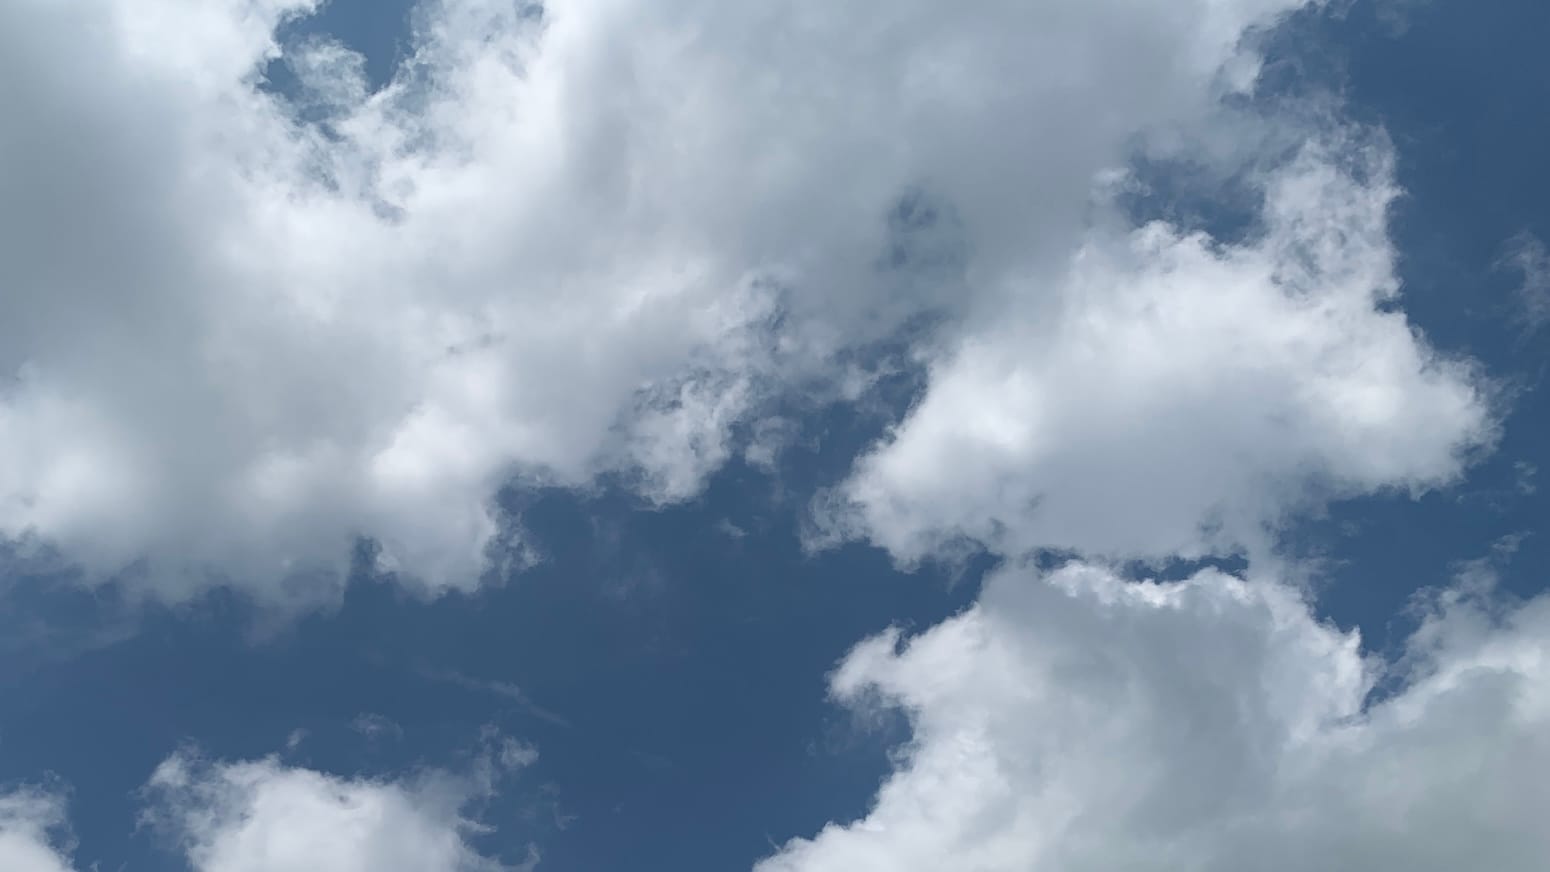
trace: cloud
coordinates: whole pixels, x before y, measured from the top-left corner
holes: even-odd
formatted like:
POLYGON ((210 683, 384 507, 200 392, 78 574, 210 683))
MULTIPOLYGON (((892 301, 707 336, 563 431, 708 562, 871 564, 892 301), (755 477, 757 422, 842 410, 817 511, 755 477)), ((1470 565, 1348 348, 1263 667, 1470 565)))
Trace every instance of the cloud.
POLYGON ((34 788, 23 788, 0 795, 0 867, 10 872, 74 872, 67 845, 62 844, 58 837, 65 825, 65 804, 63 796, 34 788))
POLYGON ((1042 578, 1020 568, 1000 571, 971 609, 909 640, 894 630, 857 645, 832 676, 832 693, 850 706, 897 706, 909 715, 914 733, 865 818, 789 843, 757 872, 1064 869, 1080 870, 1449 870, 1472 868, 1527 872, 1543 868, 1550 841, 1541 819, 1550 791, 1550 596, 1511 606, 1468 584, 1430 597, 1402 664, 1390 670, 1361 656, 1358 637, 1317 620, 1297 590, 1270 577, 1236 578, 1210 570, 1178 583, 1129 583, 1099 566, 1074 562, 1042 578), (1399 685, 1384 696, 1371 694, 1381 678, 1399 685))
POLYGON ((857 463, 854 473, 824 509, 829 536, 868 536, 908 564, 966 537, 1008 554, 1051 546, 1111 557, 1197 555, 1247 547, 1263 552, 1268 530, 1286 514, 1327 500, 1390 488, 1420 490, 1456 480, 1469 453, 1493 441, 1489 386, 1468 362, 1439 357, 1393 305, 1399 289, 1385 220, 1395 195, 1391 150, 1381 135, 1336 129, 1257 179, 1264 199, 1258 230, 1234 245, 1158 221, 1117 235, 1095 230, 1054 277, 1013 277, 993 325, 964 333, 946 352, 931 360, 926 395, 899 426, 857 463))
POLYGON ((466 690, 488 694, 509 701, 526 713, 557 726, 568 727, 572 725, 566 717, 534 702, 522 688, 513 682, 480 678, 453 670, 422 667, 417 674, 428 680, 450 684, 466 690))
POLYGON ((527 860, 515 868, 481 853, 472 842, 490 830, 467 815, 470 807, 493 795, 498 779, 531 763, 537 754, 512 740, 486 736, 486 750, 468 777, 435 770, 400 779, 349 778, 282 764, 275 759, 231 763, 204 761, 190 753, 177 753, 158 766, 147 787, 146 820, 174 841, 195 872, 306 872, 318 869, 367 872, 486 872, 532 868, 537 862, 537 849, 529 847, 527 860))
POLYGON ((906 564, 977 544, 1009 558, 969 610, 909 640, 894 630, 859 644, 830 677, 833 697, 859 710, 900 709, 914 731, 865 816, 792 841, 756 867, 761 872, 1062 869, 1215 870, 1538 868, 1549 846, 1531 810, 1545 805, 1550 762, 1550 699, 1544 693, 1550 597, 1514 606, 1495 600, 1472 569, 1456 589, 1425 600, 1426 616, 1399 665, 1364 659, 1358 636, 1321 622, 1298 584, 1270 573, 1285 520, 1338 499, 1391 490, 1416 492, 1449 484, 1496 438, 1492 386, 1473 363, 1436 354, 1401 312, 1387 217, 1398 192, 1387 138, 1323 119, 1308 144, 1246 172, 1260 209, 1243 239, 1220 239, 1158 220, 1140 227, 1097 221, 1058 268, 1007 277, 1004 293, 921 357, 928 374, 923 397, 817 508, 818 542, 867 537, 906 564), (1233 550, 1251 557, 1246 578, 1207 570, 1178 583, 1132 583, 1108 569, 1110 559, 1193 557, 1233 550), (1022 557, 1045 547, 1083 556, 1045 575, 1022 557))
POLYGON ((350 722, 351 729, 358 733, 369 742, 381 740, 395 740, 402 739, 404 731, 400 725, 388 717, 375 713, 366 712, 360 714, 350 722))
MULTIPOLYGON (((738 446, 737 423, 757 423, 770 396, 795 389, 839 396, 837 357, 927 315, 966 326, 928 401, 897 444, 931 442, 929 419, 986 380, 969 338, 1008 314, 1002 298, 1084 251, 1087 281, 1102 284, 1108 258, 1159 257, 1253 281, 1253 263, 1212 265, 1197 243, 1148 230, 1128 255, 1083 243, 1093 177, 1120 164, 1147 130, 1193 128, 1255 71, 1251 32, 1304 5, 1300 0, 1195 0, 1167 6, 1130 0, 976 1, 949 14, 924 0, 865 7, 796 0, 771 8, 690 0, 557 0, 539 7, 486 0, 427 2, 406 63, 383 90, 366 87, 361 58, 325 39, 278 46, 276 28, 316 7, 310 0, 19 0, 0 13, 0 234, 0 535, 145 592, 177 600, 222 583, 292 608, 336 601, 353 540, 372 536, 406 585, 427 593, 476 586, 494 551, 526 553, 490 500, 504 482, 584 487, 613 472, 653 502, 687 499, 738 446), (294 102, 261 88, 261 70, 278 56, 296 75, 294 102)), ((991 351, 1018 339, 990 330, 991 351)), ((1246 304, 1286 313, 1252 293, 1246 304)))
POLYGON ((1522 277, 1515 295, 1519 321, 1526 331, 1537 331, 1550 322, 1550 254, 1541 240, 1532 234, 1526 232, 1513 237, 1506 245, 1499 266, 1515 271, 1522 277))

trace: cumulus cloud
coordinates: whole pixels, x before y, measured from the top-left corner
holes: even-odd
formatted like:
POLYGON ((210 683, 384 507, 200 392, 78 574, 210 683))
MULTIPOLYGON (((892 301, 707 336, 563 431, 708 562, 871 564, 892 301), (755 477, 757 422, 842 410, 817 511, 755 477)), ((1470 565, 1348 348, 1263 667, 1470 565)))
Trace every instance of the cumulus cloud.
POLYGON ((995 325, 968 332, 931 365, 926 395, 903 422, 865 457, 825 509, 828 535, 867 535, 908 563, 966 538, 1007 554, 1054 546, 1112 558, 1197 555, 1269 544, 1265 532, 1287 513, 1325 500, 1391 488, 1423 489, 1456 479, 1470 451, 1491 443, 1489 388, 1470 364, 1438 356, 1393 305, 1398 291, 1386 218, 1395 195, 1391 150, 1381 135, 1335 130, 1258 179, 1264 202, 1258 230, 1242 243, 1229 244, 1158 221, 1120 235, 1093 231, 1056 278, 1014 277, 995 325))
POLYGON ((467 815, 470 805, 490 796, 500 775, 529 765, 537 754, 512 740, 495 737, 470 777, 435 771, 404 779, 349 778, 282 764, 275 759, 229 763, 204 761, 190 753, 177 753, 159 766, 147 786, 147 820, 175 841, 195 872, 307 872, 323 868, 343 872, 498 872, 531 869, 538 861, 534 848, 520 866, 510 866, 479 852, 471 841, 490 830, 467 815))
POLYGON ((67 848, 58 838, 65 824, 65 805, 63 797, 47 791, 26 788, 0 795, 0 867, 10 872, 75 872, 67 848))
POLYGON ((972 609, 909 640, 892 631, 858 645, 831 677, 834 696, 854 706, 897 706, 909 715, 914 734, 866 817, 793 842, 756 867, 759 872, 1085 870, 1452 870, 1470 868, 1529 872, 1543 868, 1550 844, 1542 819, 1550 796, 1550 596, 1511 606, 1468 584, 1424 600, 1424 619, 1399 667, 1387 672, 1360 654, 1358 636, 1318 621, 1296 589, 1268 577, 1241 579, 1210 570, 1178 583, 1130 583, 1099 566, 1074 562, 1042 578, 1017 568, 999 572, 972 609), (1381 697, 1371 695, 1381 677, 1399 686, 1381 697))
POLYGON ((1395 196, 1392 149, 1381 133, 1336 127, 1251 178, 1261 201, 1257 223, 1242 240, 1227 241, 1158 221, 1136 228, 1092 226, 1059 270, 1005 277, 1004 292, 930 354, 923 397, 819 508, 820 537, 868 537, 907 564, 972 542, 1009 557, 971 609, 909 640, 894 630, 858 645, 830 678, 834 697, 861 710, 900 709, 914 730, 866 816, 793 841, 756 867, 761 872, 1082 870, 1537 869, 1550 847, 1533 811, 1548 802, 1550 597, 1507 607, 1471 578, 1425 602, 1426 617, 1397 666, 1366 660, 1357 634, 1322 623, 1299 585, 1265 572, 1286 518, 1342 497, 1447 485, 1494 436, 1491 388, 1472 363, 1437 355, 1401 313, 1387 215, 1395 196), (1252 570, 1242 579, 1210 569, 1178 583, 1134 583, 1112 572, 1106 559, 1189 557, 1246 551, 1252 570), (1084 555, 1042 576, 1022 556, 1046 547, 1084 555))
MULTIPOLYGON (((426 2, 407 62, 384 89, 367 86, 361 57, 323 38, 279 47, 276 28, 315 7, 313 0, 18 0, 0 10, 0 306, 0 535, 173 599, 223 581, 271 601, 302 604, 333 599, 354 537, 373 536, 406 582, 428 592, 476 585, 492 549, 517 549, 490 499, 504 481, 582 486, 611 471, 657 502, 692 497, 772 391, 831 380, 834 355, 927 313, 979 327, 1001 320, 1008 291, 1053 275, 1082 247, 1075 280, 1110 304, 1147 303, 1105 287, 1115 269, 1166 284, 1159 272, 1113 262, 1153 259, 1251 286, 1241 306, 1292 319, 1291 333, 1315 317, 1252 290, 1272 253, 1257 248, 1223 259, 1201 241, 1149 229, 1125 252, 1083 243, 1091 183, 1152 127, 1190 128, 1254 75, 1250 35, 1303 1, 978 0, 950 11, 924 0, 862 5, 793 0, 770 7, 691 0, 558 0, 538 6, 491 0, 426 2), (294 100, 261 88, 261 71, 278 57, 296 74, 294 100)), ((989 438, 943 436, 931 422, 1004 374, 1033 384, 1057 371, 1003 357, 1006 344, 1040 338, 991 332, 978 353, 965 338, 892 456, 989 438)), ((1341 391, 1414 389, 1457 406, 1444 373, 1405 375, 1417 356, 1397 319, 1361 319, 1355 275, 1326 314, 1359 322, 1335 344, 1381 338, 1397 380, 1328 378, 1341 406, 1378 414, 1395 396, 1364 401, 1341 391)), ((855 492, 933 496, 935 484, 899 481, 884 453, 866 467, 895 481, 855 492)), ((1398 473, 1426 477, 1447 463, 1419 444, 1398 473)), ((1050 346, 1062 373, 1077 353, 1074 338, 1050 346)), ((1033 450, 1013 444, 992 454, 1017 463, 1033 450)), ((1272 372, 1244 389, 1288 387, 1272 372)), ((1333 438, 1362 439, 1363 418, 1333 438)), ((1359 477, 1371 471, 1357 463, 1331 469, 1359 477)))

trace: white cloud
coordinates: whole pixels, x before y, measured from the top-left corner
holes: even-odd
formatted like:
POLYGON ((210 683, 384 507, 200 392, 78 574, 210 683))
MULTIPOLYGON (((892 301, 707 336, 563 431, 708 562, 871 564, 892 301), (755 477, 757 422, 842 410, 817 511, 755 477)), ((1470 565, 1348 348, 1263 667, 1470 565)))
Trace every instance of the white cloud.
POLYGON ((1021 567, 996 571, 974 607, 909 641, 893 631, 858 645, 831 678, 834 697, 859 709, 899 708, 914 732, 865 817, 786 844, 758 872, 1084 870, 1539 869, 1550 846, 1536 818, 1550 773, 1550 596, 1511 610, 1467 586, 1437 599, 1397 673, 1361 657, 1358 637, 1319 622, 1297 586, 1264 573, 1285 518, 1335 499, 1390 489, 1416 491, 1449 483, 1494 438, 1490 386, 1470 363, 1437 356, 1394 305, 1399 291, 1386 217, 1396 190, 1390 147, 1381 135, 1325 127, 1312 142, 1253 180, 1264 197, 1257 230, 1231 244, 1159 222, 1138 228, 1092 227, 1061 269, 1006 275, 1001 298, 987 302, 938 350, 925 354, 927 389, 903 422, 865 456, 820 512, 820 536, 866 536, 906 564, 975 541, 1011 558, 1045 546, 1086 555, 1045 577, 1021 567), (1194 556, 1244 549, 1256 570, 1245 580, 1209 570, 1178 584, 1127 583, 1094 558, 1194 556), (1381 677, 1401 687, 1377 702, 1369 695, 1381 677))
POLYGON ((159 765, 148 786, 147 819, 175 840, 195 872, 306 872, 321 869, 355 872, 480 872, 531 868, 538 862, 536 849, 516 868, 479 853, 470 840, 490 830, 467 815, 468 806, 490 796, 503 773, 527 766, 537 755, 529 748, 495 735, 469 777, 434 771, 403 779, 348 778, 285 765, 274 759, 233 763, 210 763, 181 752, 159 765))
POLYGON ((74 872, 68 851, 57 837, 65 824, 64 799, 59 795, 40 790, 23 788, 0 796, 0 868, 10 872, 74 872))
POLYGON ((1128 583, 1097 566, 1072 563, 1042 579, 1013 568, 996 574, 972 609, 906 642, 894 631, 860 644, 833 674, 833 694, 853 706, 897 705, 910 715, 914 735, 865 818, 792 843, 756 868, 761 872, 1093 870, 1407 870, 1541 870, 1550 848, 1542 816, 1550 795, 1550 596, 1508 607, 1467 586, 1432 598, 1390 696, 1363 705, 1381 672, 1359 654, 1358 637, 1317 621, 1297 591, 1268 577, 1240 580, 1211 570, 1174 584, 1128 583))
MULTIPOLYGON (((554 0, 538 15, 497 0, 449 0, 428 5, 413 57, 392 85, 370 94, 357 55, 323 41, 289 50, 312 125, 256 84, 282 20, 313 8, 310 0, 12 0, 0 11, 0 537, 56 548, 98 580, 146 559, 132 583, 175 600, 221 580, 289 605, 332 600, 353 536, 375 536, 408 582, 428 591, 475 586, 500 523, 488 501, 504 480, 583 486, 618 471, 651 501, 686 499, 736 450, 768 463, 785 432, 776 424, 742 447, 730 435, 772 391, 816 382, 846 394, 834 357, 929 312, 946 325, 916 352, 931 377, 924 399, 841 487, 830 533, 869 537, 907 563, 967 536, 1008 554, 1047 544, 1107 556, 1157 556, 1256 545, 1284 513, 1336 496, 1447 483, 1492 430, 1476 373, 1433 354, 1400 313, 1385 212, 1396 193, 1386 145, 1333 132, 1264 178, 1263 233, 1235 245, 1159 225, 1118 229, 1091 219, 1093 194, 1150 128, 1195 129, 1256 69, 1242 36, 1304 0, 1090 0, 746 4, 691 0, 554 0)), ((1041 581, 1003 571, 974 608, 899 648, 896 634, 861 644, 833 677, 839 698, 903 706, 916 737, 866 819, 790 845, 763 870, 947 869, 1527 868, 1550 850, 1534 820, 1550 770, 1546 600, 1491 621, 1477 601, 1445 598, 1414 640, 1409 682, 1391 699, 1363 708, 1375 676, 1351 637, 1319 624, 1288 585, 1205 573, 1179 585, 1129 585, 1092 566, 1073 565, 1041 581)), ((471 777, 345 778, 267 760, 220 764, 174 755, 151 780, 152 813, 200 872, 499 869, 470 844, 481 828, 467 816, 500 770, 531 763, 532 749, 499 739, 471 777)), ((62 819, 58 800, 23 792, 0 803, 1 864, 30 872, 69 868, 48 837, 62 819)))
MULTIPOLYGON (((1151 126, 1192 127, 1255 66, 1240 37, 1302 1, 975 0, 950 10, 923 0, 861 6, 794 0, 773 7, 692 0, 554 0, 538 15, 504 0, 448 0, 428 6, 412 59, 388 89, 368 94, 357 56, 317 40, 290 51, 314 126, 256 87, 257 70, 276 54, 275 25, 312 7, 308 0, 18 0, 0 12, 0 322, 0 536, 54 547, 98 580, 144 558, 132 582, 174 599, 221 580, 292 605, 333 600, 352 536, 374 535, 409 582, 427 591, 475 585, 499 525, 488 500, 508 478, 583 486, 607 470, 623 471, 650 500, 684 499, 734 450, 729 429, 779 386, 828 379, 833 352, 888 333, 910 316, 936 310, 980 330, 1008 314, 1001 295, 1052 271, 1081 241, 1092 181, 1151 126)), ((953 384, 979 385, 992 361, 957 355, 900 445, 920 444, 936 408, 955 405, 953 384)), ((1151 250, 1086 252, 1099 285, 1110 256, 1210 261, 1193 243, 1150 232, 1151 250)), ((1236 279, 1254 264, 1205 265, 1236 279)), ((1419 445, 1411 465, 1436 460, 1419 445)))
POLYGON ((1094 231, 1057 277, 1015 277, 992 325, 968 332, 931 364, 927 393, 903 423, 860 462, 832 505, 828 534, 868 535, 908 564, 965 536, 1007 554, 1050 546, 1113 557, 1191 555, 1266 545, 1265 528, 1310 503, 1392 487, 1416 490, 1449 482, 1459 474, 1468 451, 1491 443, 1487 387, 1467 363, 1438 357, 1392 304, 1398 289, 1385 216, 1395 195, 1390 152, 1382 137, 1333 132, 1260 180, 1265 199, 1259 232, 1232 246, 1158 222, 1119 235, 1094 231))

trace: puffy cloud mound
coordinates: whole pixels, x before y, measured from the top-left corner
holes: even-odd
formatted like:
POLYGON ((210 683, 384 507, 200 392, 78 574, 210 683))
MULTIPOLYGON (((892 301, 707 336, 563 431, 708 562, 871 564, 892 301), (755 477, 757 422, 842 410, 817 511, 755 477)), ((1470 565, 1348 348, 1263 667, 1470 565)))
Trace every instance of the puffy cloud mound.
POLYGON ((1345 132, 1314 144, 1258 180, 1264 198, 1258 229, 1240 244, 1229 244, 1158 222, 1118 235, 1094 232, 1055 280, 1014 279, 995 324, 963 333, 955 347, 931 362, 927 393, 895 431, 860 461, 825 519, 828 534, 868 535, 907 564, 964 538, 1013 555, 1048 546, 1111 557, 1193 556, 1245 547, 1260 554, 1276 521, 1307 504, 1389 488, 1422 489, 1454 480, 1470 452, 1493 440, 1488 387, 1467 362, 1439 358, 1393 306, 1398 289, 1386 213, 1395 195, 1391 150, 1381 136, 1345 132))
POLYGON ((831 678, 833 694, 853 706, 900 706, 911 718, 914 736, 864 819, 797 840, 757 867, 759 872, 1097 870, 1451 870, 1470 868, 1528 872, 1543 869, 1550 843, 1542 818, 1550 796, 1550 596, 1510 608, 1466 587, 1434 597, 1404 660, 1397 691, 1368 703, 1381 670, 1360 655, 1358 637, 1318 621, 1297 591, 1270 578, 1240 579, 1209 570, 1179 583, 1134 583, 1095 565, 1072 563, 1042 579, 1012 568, 993 578, 973 608, 908 641, 893 631, 860 644, 831 678))
MULTIPOLYGON (((521 553, 489 502, 503 481, 582 485, 619 471, 652 501, 684 499, 739 446, 733 434, 774 390, 830 381, 836 354, 928 312, 980 326, 1000 319, 1005 287, 1064 262, 1081 240, 1092 182, 1152 127, 1192 128, 1256 69, 1242 38, 1303 1, 979 0, 947 10, 924 0, 861 5, 795 0, 769 6, 690 0, 558 0, 538 6, 499 0, 441 0, 423 5, 409 58, 386 88, 368 87, 361 56, 322 38, 279 47, 276 29, 315 8, 314 0, 16 0, 0 9, 0 388, 0 537, 83 566, 90 580, 116 575, 174 600, 225 581, 268 600, 305 603, 333 598, 354 537, 374 536, 403 577, 427 592, 475 585, 489 554, 521 553), (277 57, 294 73, 290 99, 262 88, 262 71, 277 57)), ((1085 247, 1073 281, 1099 295, 1091 308, 1147 304, 1167 275, 1112 261, 1149 259, 1248 286, 1238 303, 1194 291, 1172 313, 1216 301, 1288 321, 1245 391, 1303 388, 1306 398, 1422 426, 1403 390, 1460 405, 1442 374, 1422 375, 1399 320, 1364 316, 1362 276, 1350 276, 1325 309, 1267 298, 1264 249, 1219 258, 1200 241, 1148 229, 1128 253, 1085 247), (1369 337, 1389 350, 1372 379, 1327 372, 1328 388, 1278 377, 1280 360, 1342 351, 1369 337), (1333 343, 1304 332, 1342 318, 1356 322, 1333 343), (1125 294, 1109 279, 1130 270, 1150 289, 1125 294)), ((1007 375, 1040 388, 1015 402, 1043 407, 1050 377, 1079 367, 1080 342, 1105 343, 1102 323, 1077 322, 1046 364, 999 357, 1040 334, 995 333, 940 367, 932 394, 891 452, 995 441, 982 432, 951 438, 930 421, 1007 375)), ((881 482, 856 491, 954 500, 939 483, 903 481, 886 454, 868 464, 881 482)), ((968 478, 984 479, 1001 463, 1041 462, 1023 423, 968 478)), ((1359 417, 1338 434, 1293 438, 1288 454, 1324 456, 1325 443, 1381 425, 1359 417)), ((1393 462, 1401 475, 1428 476, 1444 464, 1425 443, 1393 462)), ((1099 359, 1094 385, 1166 357, 1162 348, 1139 348, 1146 361, 1099 359)), ((1219 343, 1235 322, 1229 314, 1165 336, 1219 343)), ((1107 433, 1104 409, 1038 444, 1107 433)), ((1232 449, 1259 424, 1236 424, 1219 442, 1232 449)), ((955 518, 912 518, 909 526, 976 523, 955 518)), ((1370 458, 1331 471, 1368 476, 1370 458)), ((1195 371, 1179 360, 1163 388, 1195 371)))
POLYGON ((74 872, 68 854, 51 834, 56 833, 64 826, 64 798, 54 794, 33 789, 22 789, 0 796, 0 868, 12 872, 74 872))
MULTIPOLYGON (((210 763, 185 754, 174 755, 157 768, 148 786, 151 802, 146 818, 176 839, 194 872, 307 872, 324 869, 346 872, 499 872, 513 868, 479 853, 469 841, 486 829, 464 815, 465 807, 490 793, 495 770, 521 767, 532 760, 533 751, 508 741, 490 754, 485 771, 470 778, 433 771, 414 779, 386 780, 341 777, 285 765, 273 759, 234 763, 210 763)), ((530 869, 536 862, 536 851, 517 869, 530 869)))

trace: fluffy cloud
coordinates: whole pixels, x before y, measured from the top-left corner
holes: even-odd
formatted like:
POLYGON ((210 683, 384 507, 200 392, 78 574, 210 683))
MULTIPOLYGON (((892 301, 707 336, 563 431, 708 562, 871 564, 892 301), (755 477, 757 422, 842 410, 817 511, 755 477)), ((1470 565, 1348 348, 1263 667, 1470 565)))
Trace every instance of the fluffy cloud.
POLYGON ((1386 675, 1359 654, 1358 637, 1317 621, 1297 591, 1270 578, 1239 579, 1209 570, 1180 583, 1133 583, 1094 565, 1073 563, 1041 579, 1011 568, 991 580, 977 606, 910 640, 893 631, 858 645, 832 677, 835 697, 856 706, 895 705, 909 714, 915 735, 864 819, 794 842, 756 868, 761 872, 1060 869, 1065 870, 1374 870, 1542 870, 1550 845, 1542 817, 1550 795, 1550 596, 1509 607, 1468 586, 1434 597, 1399 669, 1386 675), (1398 681, 1398 690, 1368 702, 1380 677, 1398 681))
MULTIPOLYGON (((514 869, 476 851, 469 839, 487 830, 464 814, 470 803, 490 795, 497 774, 527 765, 534 757, 532 750, 508 740, 494 745, 472 778, 432 771, 406 780, 343 778, 307 769, 289 767, 273 759, 234 763, 209 763, 183 753, 170 758, 157 769, 147 788, 151 803, 146 818, 177 841, 195 872, 306 872, 319 869, 359 872, 494 872, 514 869)), ((528 860, 515 869, 530 869, 538 860, 531 848, 528 860)))
POLYGON ((901 424, 860 461, 820 516, 824 535, 869 537, 907 564, 971 540, 1014 559, 990 579, 974 607, 908 641, 893 631, 858 645, 831 678, 834 697, 863 711, 893 707, 908 714, 914 733, 865 818, 789 843, 758 872, 1083 870, 1538 869, 1550 846, 1534 811, 1549 802, 1550 752, 1550 596, 1512 609, 1467 586, 1437 597, 1397 668, 1363 659, 1358 636, 1320 622, 1299 589, 1260 570, 1243 579, 1208 570, 1180 583, 1131 583, 1092 558, 1191 556, 1237 549, 1266 558, 1286 516, 1343 496, 1445 485, 1494 437, 1489 386, 1470 363, 1437 356, 1395 307, 1398 287, 1386 216, 1396 191, 1390 147, 1380 134, 1332 130, 1252 179, 1262 201, 1256 228, 1234 243, 1159 222, 1138 228, 1092 227, 1058 272, 1006 275, 1003 295, 986 301, 927 363, 927 391, 901 424), (1018 566, 1017 556, 1048 546, 1087 555, 1046 576, 1018 566))
POLYGON ((1011 554, 1051 546, 1111 557, 1194 555, 1269 544, 1264 533, 1286 513, 1319 501, 1394 487, 1417 490, 1454 480, 1470 452, 1492 441, 1488 387, 1467 362, 1439 358, 1393 306, 1398 289, 1385 218, 1395 191, 1390 150, 1381 135, 1331 134, 1257 180, 1264 200, 1258 228, 1244 243, 1230 244, 1158 222, 1118 235, 1095 231, 1047 286, 1034 277, 1016 279, 994 325, 970 332, 931 365, 928 391, 903 423, 858 464, 827 516, 829 534, 867 535, 908 563, 965 537, 1011 554))
MULTIPOLYGON (((977 0, 949 12, 925 0, 859 5, 793 0, 770 7, 691 0, 556 0, 541 7, 494 0, 444 0, 424 6, 411 57, 387 88, 368 88, 360 56, 320 39, 285 47, 296 100, 277 98, 259 86, 282 22, 312 10, 312 0, 18 0, 0 11, 0 349, 0 536, 59 553, 97 579, 118 574, 171 599, 223 580, 273 601, 330 600, 354 537, 374 536, 405 579, 428 591, 475 585, 490 553, 522 551, 489 501, 505 480, 580 485, 619 471, 652 501, 684 499, 738 446, 733 433, 773 390, 828 381, 835 353, 931 312, 974 331, 1006 317, 1005 296, 1083 252, 1073 280, 1113 306, 1148 302, 1109 286, 1116 259, 1158 261, 1249 286, 1239 308, 1291 321, 1272 353, 1296 359, 1378 338, 1396 372, 1349 380, 1327 370, 1328 390, 1278 377, 1274 358, 1242 390, 1295 388, 1376 415, 1412 388, 1453 408, 1464 402, 1442 373, 1426 373, 1396 318, 1365 317, 1360 275, 1318 317, 1258 291, 1268 251, 1219 258, 1202 242, 1148 229, 1127 253, 1082 246, 1092 180, 1152 127, 1192 128, 1255 72, 1242 38, 1303 1, 977 0), (1293 335, 1319 319, 1357 321, 1333 344, 1293 335)), ((954 501, 937 483, 899 480, 906 454, 986 443, 985 432, 955 438, 931 423, 1007 377, 1042 386, 1080 364, 1076 338, 1054 342, 1049 365, 1005 358, 1007 344, 1043 339, 1012 330, 938 364, 934 391, 890 451, 868 462, 885 483, 855 489, 876 515, 873 492, 954 501)), ((1009 446, 966 472, 979 481, 1003 463, 1039 462, 1024 423, 1012 423, 1009 446)), ((1423 444, 1395 462, 1402 476, 1438 474, 1440 448, 1423 444)), ((1321 459, 1325 439, 1363 439, 1364 418, 1331 435, 1293 440, 1289 453, 1321 459)), ((1165 335, 1216 342, 1237 322, 1219 321, 1165 335)), ((1106 432, 1100 419, 1038 444, 1106 432)), ((1220 441, 1230 450, 1260 425, 1243 423, 1220 441)), ((1163 267, 1137 268, 1152 288, 1167 283, 1163 267)), ((1221 301, 1197 291, 1176 312, 1221 301)), ((1362 464, 1333 465, 1334 475, 1368 475, 1362 464)), ((915 517, 909 527, 978 522, 915 517)), ((1024 391, 1025 412, 1050 401, 1024 391)), ((1103 363, 1125 372, 1153 360, 1103 363)))
POLYGON ((58 795, 33 789, 23 789, 0 796, 0 867, 10 872, 74 872, 67 853, 53 836, 64 826, 64 799, 58 795))

